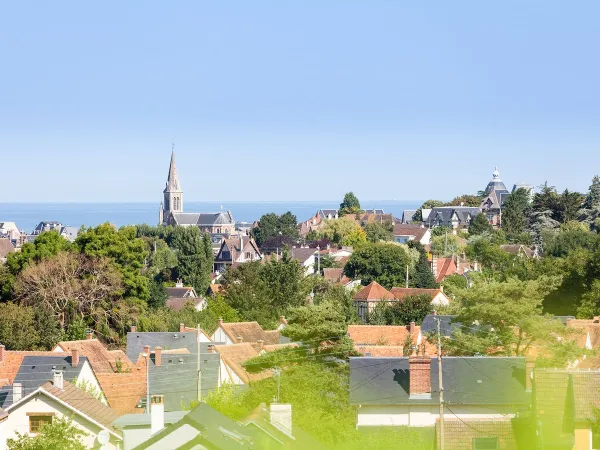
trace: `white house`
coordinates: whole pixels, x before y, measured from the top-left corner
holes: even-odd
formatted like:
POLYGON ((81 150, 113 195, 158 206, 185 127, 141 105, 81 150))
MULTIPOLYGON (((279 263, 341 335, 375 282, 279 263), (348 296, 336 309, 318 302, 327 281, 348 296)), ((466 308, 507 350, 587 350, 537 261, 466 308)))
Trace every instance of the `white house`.
POLYGON ((12 241, 17 241, 21 238, 21 234, 15 222, 0 222, 0 237, 7 238, 12 241))
POLYGON ((295 248, 295 247, 291 249, 291 257, 299 262, 304 269, 305 273, 305 276, 311 275, 315 273, 315 265, 317 250, 313 248, 303 248, 305 247, 295 248))
MULTIPOLYGON (((88 448, 97 448, 100 444, 98 440, 99 434, 108 434, 109 441, 105 448, 110 449, 120 449, 121 435, 111 425, 120 415, 85 391, 64 380, 62 371, 55 371, 53 380, 46 383, 21 399, 13 403, 5 410, 8 415, 3 425, 7 439, 16 438, 18 433, 30 435, 37 435, 42 424, 52 422, 55 417, 69 417, 76 426, 88 435, 82 438, 82 443, 88 448)), ((0 441, 0 449, 5 450, 2 446, 0 441)))
POLYGON ((6 426, 8 415, 1 407, 0 410, 0 449, 5 449, 6 447, 6 432, 7 434, 6 426))
POLYGON ((416 241, 424 245, 429 245, 431 242, 431 231, 423 225, 405 224, 398 223, 394 225, 394 240, 395 242, 404 244, 410 241, 416 241))

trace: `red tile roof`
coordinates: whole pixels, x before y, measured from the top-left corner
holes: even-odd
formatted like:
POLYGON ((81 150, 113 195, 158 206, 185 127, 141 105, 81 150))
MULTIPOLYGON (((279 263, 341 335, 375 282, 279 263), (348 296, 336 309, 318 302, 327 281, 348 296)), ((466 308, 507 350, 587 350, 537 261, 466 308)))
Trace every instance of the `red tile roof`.
POLYGON ((457 272, 457 268, 455 263, 452 258, 437 258, 436 262, 437 266, 436 281, 438 283, 442 282, 444 278, 457 272))
POLYGON ((113 351, 108 350, 98 339, 87 339, 86 340, 68 341, 61 341, 56 345, 66 352, 70 354, 72 350, 79 349, 80 355, 87 358, 96 374, 103 373, 112 373, 116 371, 118 361, 120 361, 122 370, 126 370, 133 365, 123 352, 119 350, 113 351))
POLYGON ((232 341, 237 343, 240 336, 243 343, 254 343, 261 340, 266 344, 277 344, 279 341, 279 331, 275 330, 264 331, 258 322, 241 322, 223 323, 219 325, 232 341))
POLYGON ((393 287, 390 291, 394 298, 401 300, 408 296, 420 295, 425 294, 430 295, 432 299, 440 293, 444 293, 439 289, 412 288, 405 288, 393 287))
POLYGON ((364 287, 355 294, 354 300, 394 300, 394 295, 389 291, 375 281, 373 281, 368 285, 364 287))

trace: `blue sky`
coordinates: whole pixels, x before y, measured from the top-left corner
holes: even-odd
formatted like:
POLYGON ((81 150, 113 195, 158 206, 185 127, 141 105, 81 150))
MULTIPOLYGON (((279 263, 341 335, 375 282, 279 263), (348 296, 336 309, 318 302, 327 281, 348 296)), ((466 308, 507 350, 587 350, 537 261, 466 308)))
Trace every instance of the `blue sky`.
POLYGON ((447 199, 484 188, 496 164, 507 184, 523 180, 539 186, 545 179, 560 189, 586 190, 593 175, 600 172, 600 61, 598 57, 600 2, 522 1, 485 2, 477 1, 432 2, 327 0, 294 2, 256 0, 221 2, 198 1, 4 2, 0 8, 0 155, 2 187, 0 201, 159 201, 167 172, 171 142, 175 141, 179 172, 187 200, 299 200, 338 199, 351 189, 362 199, 447 199))

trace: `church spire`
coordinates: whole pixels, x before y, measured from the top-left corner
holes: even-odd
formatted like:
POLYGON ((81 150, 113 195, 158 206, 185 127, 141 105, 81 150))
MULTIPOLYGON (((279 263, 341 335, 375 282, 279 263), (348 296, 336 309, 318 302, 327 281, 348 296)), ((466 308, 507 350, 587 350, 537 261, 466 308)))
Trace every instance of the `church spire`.
POLYGON ((180 187, 175 160, 174 149, 174 144, 173 146, 172 153, 170 163, 168 177, 165 192, 172 191, 180 191, 180 187))

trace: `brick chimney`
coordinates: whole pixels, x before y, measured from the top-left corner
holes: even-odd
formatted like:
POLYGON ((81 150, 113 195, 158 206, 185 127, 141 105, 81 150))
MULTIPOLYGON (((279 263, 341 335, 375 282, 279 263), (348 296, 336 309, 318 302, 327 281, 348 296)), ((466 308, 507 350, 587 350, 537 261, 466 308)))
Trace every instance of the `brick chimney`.
POLYGON ((413 321, 411 322, 410 323, 409 329, 411 336, 414 332, 415 334, 416 326, 416 325, 414 321, 413 321))
POLYGON ((137 329, 135 325, 132 325, 131 328, 131 333, 136 333, 137 329))
POLYGON ((525 371, 526 379, 525 381, 526 391, 530 392, 532 389, 532 383, 533 375, 535 367, 535 358, 531 356, 526 356, 525 363, 525 371))
POLYGON ((431 359, 429 355, 425 355, 421 353, 417 354, 414 350, 413 353, 409 358, 409 373, 410 389, 409 394, 411 399, 427 398, 431 398, 431 359))
POLYGON ((6 354, 5 346, 2 344, 0 344, 0 362, 3 362, 5 358, 6 354))
POLYGON ((218 324, 220 327, 223 323, 223 320, 224 319, 220 318, 218 320, 218 324))
POLYGON ((151 347, 149 345, 145 345, 143 348, 143 352, 145 353, 147 359, 148 357, 149 359, 151 351, 150 350, 151 347))
POLYGON ((262 351, 264 348, 264 341, 262 340, 258 340, 257 342, 259 349, 259 351, 262 351))
POLYGON ((80 350, 78 349, 72 349, 71 353, 72 363, 71 361, 72 367, 77 367, 79 364, 80 354, 80 350))
POLYGON ((179 332, 181 333, 185 332, 185 325, 184 323, 180 323, 179 332))
POLYGON ((87 340, 89 340, 93 339, 93 332, 90 330, 88 330, 86 337, 87 340))
POLYGON ((237 340, 238 342, 236 343, 243 343, 243 338, 244 337, 238 336, 237 340))
POLYGON ((162 364, 162 348, 158 346, 156 347, 155 348, 155 366, 161 366, 162 364))

